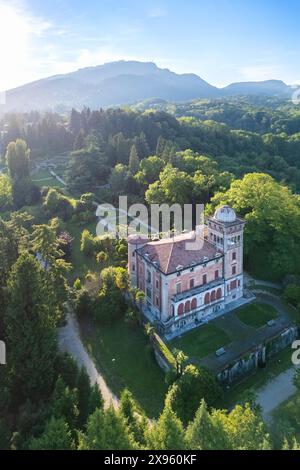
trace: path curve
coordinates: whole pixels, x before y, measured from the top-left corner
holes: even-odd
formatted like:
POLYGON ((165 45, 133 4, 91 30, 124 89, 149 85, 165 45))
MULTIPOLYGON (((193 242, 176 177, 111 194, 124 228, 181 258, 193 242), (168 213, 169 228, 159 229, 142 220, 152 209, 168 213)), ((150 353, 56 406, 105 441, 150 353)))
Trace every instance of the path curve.
POLYGON ((289 369, 283 372, 273 379, 263 387, 256 393, 256 400, 257 404, 261 407, 262 412, 262 416, 265 422, 269 424, 272 422, 272 412, 282 403, 291 397, 295 394, 297 389, 293 383, 293 378, 297 367, 294 366, 289 369))
POLYGON ((92 385, 97 383, 102 395, 106 408, 112 405, 113 407, 117 408, 119 404, 119 400, 110 389, 106 383, 103 377, 96 368, 94 363, 85 348, 80 337, 78 322, 74 313, 68 313, 67 318, 67 324, 63 327, 59 328, 58 335, 58 339, 59 347, 62 352, 68 352, 76 361, 79 367, 85 366, 92 385))

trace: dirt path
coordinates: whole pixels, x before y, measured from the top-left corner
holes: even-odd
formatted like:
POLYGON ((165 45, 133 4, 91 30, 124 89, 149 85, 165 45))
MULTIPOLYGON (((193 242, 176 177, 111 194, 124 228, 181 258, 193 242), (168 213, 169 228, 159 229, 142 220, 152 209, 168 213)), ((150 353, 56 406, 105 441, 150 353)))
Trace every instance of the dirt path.
POLYGON ((278 406, 289 398, 296 393, 296 388, 293 382, 293 378, 296 370, 296 366, 294 366, 289 369, 283 372, 273 379, 267 384, 259 390, 256 395, 256 401, 260 406, 262 411, 262 415, 266 423, 271 423, 272 419, 272 413, 278 406))
POLYGON ((69 312, 66 326, 59 329, 59 335, 58 337, 60 350, 63 352, 67 352, 76 360, 79 367, 85 366, 88 374, 93 385, 97 383, 105 403, 105 407, 112 405, 117 408, 119 400, 108 387, 103 377, 96 368, 94 363, 88 354, 82 342, 80 337, 78 324, 75 315, 69 312))

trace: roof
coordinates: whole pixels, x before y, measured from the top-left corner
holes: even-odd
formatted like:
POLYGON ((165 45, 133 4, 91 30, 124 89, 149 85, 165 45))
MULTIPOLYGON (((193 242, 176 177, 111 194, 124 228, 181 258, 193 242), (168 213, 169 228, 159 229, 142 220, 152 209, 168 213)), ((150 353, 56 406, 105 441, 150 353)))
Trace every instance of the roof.
POLYGON ((174 238, 164 239, 154 242, 150 242, 142 247, 137 249, 137 253, 150 261, 153 264, 157 263, 156 267, 165 274, 170 274, 180 270, 186 269, 198 264, 204 263, 217 258, 217 253, 220 253, 220 250, 206 240, 202 239, 198 239, 201 244, 200 248, 192 249, 188 245, 195 241, 195 235, 193 231, 192 233, 194 235, 188 234, 174 238))

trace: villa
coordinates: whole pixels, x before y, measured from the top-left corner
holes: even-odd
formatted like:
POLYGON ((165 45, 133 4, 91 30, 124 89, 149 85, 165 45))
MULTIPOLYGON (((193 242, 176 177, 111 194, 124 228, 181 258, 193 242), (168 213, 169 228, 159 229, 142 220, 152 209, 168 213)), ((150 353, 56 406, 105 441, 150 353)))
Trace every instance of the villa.
POLYGON ((145 236, 137 234, 129 237, 128 242, 128 268, 132 286, 144 291, 145 297, 143 308, 144 314, 151 323, 156 323, 160 331, 167 336, 172 337, 179 335, 184 331, 193 328, 209 321, 222 313, 226 313, 242 303, 243 293, 243 236, 245 221, 237 216, 234 210, 225 204, 216 210, 214 216, 206 219, 204 226, 196 227, 195 231, 170 238, 151 241, 145 236))

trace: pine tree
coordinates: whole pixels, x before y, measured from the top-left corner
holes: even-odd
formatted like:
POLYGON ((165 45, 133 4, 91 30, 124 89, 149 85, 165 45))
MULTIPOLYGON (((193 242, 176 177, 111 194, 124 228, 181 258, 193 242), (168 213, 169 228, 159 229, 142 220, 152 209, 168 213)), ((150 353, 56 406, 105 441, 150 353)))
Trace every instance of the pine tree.
POLYGON ((129 167, 130 171, 133 175, 136 174, 139 168, 140 161, 136 146, 134 144, 131 148, 129 160, 129 167))
POLYGON ((75 429, 77 425, 79 413, 78 406, 78 393, 77 389, 70 389, 65 383, 61 377, 58 377, 53 394, 52 401, 52 413, 54 417, 58 418, 63 417, 69 425, 71 430, 75 429))
POLYGON ((199 408, 197 411, 194 419, 189 425, 186 432, 186 436, 187 448, 195 450, 217 450, 226 449, 226 441, 223 429, 221 427, 217 427, 213 421, 207 409, 207 405, 203 399, 199 408))
POLYGON ((85 368, 83 366, 79 373, 77 382, 78 398, 78 406, 79 412, 78 421, 78 425, 81 429, 86 423, 89 415, 89 408, 91 391, 91 387, 90 380, 85 368))
POLYGON ((147 448, 151 449, 160 450, 182 450, 185 448, 184 437, 184 431, 182 423, 176 415, 168 404, 166 404, 163 412, 157 422, 149 426, 145 433, 147 448))
POLYGON ((91 415, 88 421, 86 433, 79 433, 79 450, 130 450, 134 448, 134 444, 131 437, 123 416, 112 408, 105 411, 98 409, 91 415))
POLYGON ((72 436, 71 432, 68 425, 63 418, 55 419, 53 416, 47 424, 43 433, 40 437, 31 439, 29 443, 29 450, 74 450, 75 446, 72 436))
POLYGON ((89 412, 88 414, 90 415, 94 413, 96 409, 103 409, 104 403, 102 396, 97 383, 92 386, 90 395, 89 400, 89 412))
POLYGON ((8 283, 8 305, 5 320, 6 337, 9 354, 8 367, 14 396, 21 402, 27 398, 33 399, 40 399, 48 395, 52 386, 54 375, 54 364, 56 353, 55 323, 52 318, 53 300, 45 288, 43 273, 39 264, 32 255, 23 252, 13 267, 8 283))
POLYGON ((124 417, 129 430, 133 436, 136 442, 137 442, 141 445, 145 445, 144 434, 147 424, 147 420, 143 413, 140 409, 133 396, 129 390, 125 389, 121 394, 120 405, 120 411, 123 416, 124 417))
POLYGON ((78 134, 74 142, 73 150, 81 150, 85 148, 85 138, 84 131, 81 129, 78 134))

